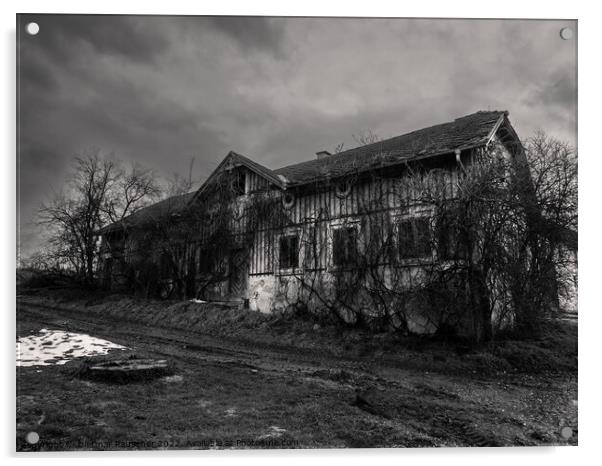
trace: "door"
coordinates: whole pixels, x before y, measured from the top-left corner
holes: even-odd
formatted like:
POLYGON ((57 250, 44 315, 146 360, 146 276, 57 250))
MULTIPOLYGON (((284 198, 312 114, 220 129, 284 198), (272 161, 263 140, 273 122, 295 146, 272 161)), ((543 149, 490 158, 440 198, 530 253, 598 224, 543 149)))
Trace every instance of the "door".
POLYGON ((233 250, 230 256, 230 295, 234 298, 244 299, 246 296, 248 272, 248 255, 244 249, 240 249, 236 250, 233 250))

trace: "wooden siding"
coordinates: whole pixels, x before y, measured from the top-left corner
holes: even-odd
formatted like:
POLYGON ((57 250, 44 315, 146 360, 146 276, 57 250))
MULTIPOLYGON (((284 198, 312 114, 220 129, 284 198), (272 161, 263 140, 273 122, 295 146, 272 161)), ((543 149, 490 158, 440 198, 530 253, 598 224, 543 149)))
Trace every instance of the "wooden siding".
MULTIPOLYGON (((235 248, 246 248, 248 252, 248 274, 254 276, 279 274, 278 259, 278 238, 283 233, 297 232, 300 236, 300 244, 304 245, 300 253, 300 267, 304 266, 305 248, 313 243, 309 236, 314 234, 318 255, 314 264, 305 270, 327 270, 331 261, 329 244, 332 226, 352 222, 359 224, 370 216, 369 228, 385 227, 388 222, 393 222, 398 214, 408 214, 416 202, 416 194, 409 176, 403 172, 374 173, 361 179, 348 180, 351 189, 344 196, 337 187, 338 180, 303 187, 286 191, 280 191, 259 175, 240 166, 246 172, 245 195, 238 198, 230 208, 237 213, 231 217, 229 227, 238 241, 234 240, 235 248), (268 223, 264 223, 258 226, 250 224, 245 208, 259 197, 275 200, 278 215, 268 223), (282 198, 291 192, 296 198, 289 208, 284 205, 282 198)), ((201 248, 204 240, 212 233, 210 217, 219 213, 210 211, 205 213, 208 221, 201 221, 198 227, 198 236, 190 240, 186 248, 186 263, 181 266, 198 273, 202 270, 203 252, 201 248), (195 268, 190 268, 191 262, 195 268)), ((429 167, 436 170, 437 175, 448 181, 446 194, 453 198, 458 180, 459 168, 452 154, 450 158, 440 161, 437 166, 429 167)), ((151 247, 142 252, 156 256, 155 248, 151 247)), ((213 205, 218 206, 220 201, 216 199, 213 205)))
MULTIPOLYGON (((285 232, 299 232, 301 243, 306 243, 310 228, 315 228, 318 255, 316 269, 327 269, 330 260, 328 244, 331 226, 347 222, 358 222, 370 215, 382 229, 387 220, 392 221, 395 214, 404 212, 415 205, 417 194, 412 187, 411 179, 408 175, 394 176, 374 176, 351 183, 350 192, 345 196, 338 194, 336 180, 327 185, 323 184, 303 191, 293 191, 296 199, 290 209, 284 209, 286 220, 283 224, 271 225, 264 225, 255 232, 250 255, 250 275, 265 275, 279 273, 276 250, 279 236, 285 232)), ((435 176, 446 182, 445 195, 451 198, 455 195, 458 181, 459 169, 455 161, 436 168, 435 176)), ((303 266, 304 251, 300 250, 300 265, 303 266)))
POLYGON ((255 173, 251 171, 247 170, 246 188, 246 192, 251 194, 259 192, 263 192, 270 189, 270 183, 262 177, 255 173))

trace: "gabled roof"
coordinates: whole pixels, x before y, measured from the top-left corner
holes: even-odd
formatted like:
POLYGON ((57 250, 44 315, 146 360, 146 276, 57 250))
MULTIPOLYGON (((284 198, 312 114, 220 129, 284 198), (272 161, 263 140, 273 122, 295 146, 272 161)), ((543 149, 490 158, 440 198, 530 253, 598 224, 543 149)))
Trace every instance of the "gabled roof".
POLYGON ((230 164, 234 166, 245 166, 246 168, 264 178, 273 184, 281 188, 284 187, 284 183, 282 179, 276 175, 273 171, 243 155, 230 150, 228 154, 197 191, 193 197, 196 198, 203 192, 210 183, 214 177, 230 164))
POLYGON ((173 196, 146 207, 142 208, 127 216, 123 220, 110 224, 99 230, 98 234, 106 234, 115 231, 142 225, 152 222, 156 222, 164 219, 165 217, 173 215, 183 210, 194 196, 195 192, 192 192, 173 196))
POLYGON ((455 119, 454 121, 433 126, 381 141, 351 149, 340 153, 287 166, 272 171, 275 175, 283 175, 291 185, 298 185, 326 178, 332 178, 344 175, 397 164, 416 159, 453 152, 457 149, 463 150, 487 144, 497 129, 508 115, 507 111, 479 111, 479 112, 455 119))
POLYGON ((235 163, 246 167, 271 182, 281 187, 282 183, 282 179, 276 175, 272 170, 260 164, 241 154, 237 153, 233 151, 230 151, 229 155, 235 163))
POLYGON ((228 166, 244 166, 281 189, 306 184, 312 182, 400 164, 410 161, 451 153, 458 149, 463 150, 483 146, 489 143, 503 123, 513 139, 518 139, 507 118, 508 111, 480 111, 448 122, 436 125, 318 159, 314 159, 272 170, 241 154, 231 151, 196 192, 175 196, 140 210, 122 220, 100 230, 101 234, 153 220, 169 214, 176 213, 201 194, 215 176, 228 166))
POLYGON ((283 188, 283 181, 270 170, 245 156, 231 151, 222 161, 198 190, 188 193, 171 197, 141 209, 126 217, 122 220, 106 226, 98 231, 99 234, 106 234, 115 231, 141 225, 162 219, 168 216, 176 214, 184 209, 192 200, 200 195, 212 180, 222 169, 230 164, 234 166, 244 166, 276 185, 283 188))

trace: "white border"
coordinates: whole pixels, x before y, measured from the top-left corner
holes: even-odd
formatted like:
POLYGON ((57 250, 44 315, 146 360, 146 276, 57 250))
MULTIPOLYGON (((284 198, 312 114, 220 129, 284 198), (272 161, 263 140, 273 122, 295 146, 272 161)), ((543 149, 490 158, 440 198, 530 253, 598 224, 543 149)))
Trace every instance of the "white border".
MULTIPOLYGON (((14 456, 15 409, 14 404, 14 290, 16 192, 15 177, 15 12, 147 14, 233 14, 310 16, 382 16, 516 18, 577 18, 579 23, 579 146, 581 153, 580 181, 581 239, 580 284, 580 333, 579 448, 453 449, 403 450, 326 450, 203 452, 77 453, 43 454, 46 464, 64 464, 65 460, 99 464, 105 464, 108 458, 124 456, 137 462, 161 464, 168 458, 204 462, 218 458, 228 462, 239 460, 251 465, 279 464, 285 461, 289 466, 337 460, 353 465, 375 460, 381 463, 402 463, 482 465, 485 460, 490 465, 533 462, 550 465, 588 464, 601 456, 596 449, 600 427, 600 332, 602 328, 600 297, 599 269, 601 262, 599 240, 601 151, 599 133, 601 108, 600 93, 600 12, 596 10, 596 2, 561 1, 529 2, 522 0, 506 0, 502 2, 454 1, 385 2, 376 0, 356 2, 327 2, 323 0, 306 0, 302 2, 261 1, 227 1, 205 3, 175 0, 134 2, 107 0, 101 2, 8 0, 1 3, 1 13, 4 60, 1 76, 4 108, 2 112, 2 140, 5 146, 2 162, 4 215, 10 215, 10 226, 2 230, 2 286, 5 340, 5 383, 3 394, 4 419, 2 435, 4 456, 14 456)), ((36 456, 20 454, 29 461, 36 456)))

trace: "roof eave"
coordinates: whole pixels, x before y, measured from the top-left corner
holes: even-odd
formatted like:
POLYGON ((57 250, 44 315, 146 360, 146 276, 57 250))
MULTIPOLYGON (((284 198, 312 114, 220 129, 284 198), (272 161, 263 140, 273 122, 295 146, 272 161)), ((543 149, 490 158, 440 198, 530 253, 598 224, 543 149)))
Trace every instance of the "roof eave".
POLYGON ((504 112, 498 119, 493 127, 489 133, 487 137, 487 141, 485 145, 488 146, 494 138, 502 124, 506 121, 508 112, 504 112))
POLYGON ((249 170, 267 180, 281 189, 286 189, 286 184, 275 175, 259 171, 251 164, 246 161, 247 157, 234 151, 230 151, 211 174, 190 200, 188 204, 195 202, 198 198, 206 189, 217 173, 219 173, 223 165, 231 158, 236 158, 238 163, 244 166, 249 170))
MULTIPOLYGON (((276 176, 278 175, 273 175, 269 173, 259 171, 252 165, 246 162, 247 157, 231 150, 228 156, 232 154, 238 157, 240 163, 247 168, 258 175, 266 179, 279 187, 283 188, 285 183, 276 176)), ((266 167, 262 167, 267 171, 272 171, 266 167)), ((256 162, 253 162, 259 165, 261 165, 256 162)))
MULTIPOLYGON (((440 156, 454 154, 456 150, 464 151, 484 147, 487 145, 488 137, 479 142, 459 147, 454 149, 448 149, 432 153, 412 157, 379 166, 372 166, 361 169, 353 173, 363 173, 383 168, 393 167, 427 159, 440 156)), ((328 179, 332 179, 344 177, 349 175, 349 173, 332 176, 333 175, 327 175, 297 182, 291 182, 286 186, 291 187, 299 187, 319 181, 324 181, 328 179)))

